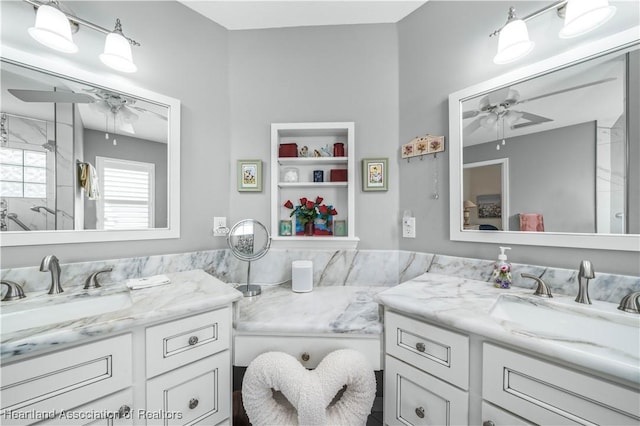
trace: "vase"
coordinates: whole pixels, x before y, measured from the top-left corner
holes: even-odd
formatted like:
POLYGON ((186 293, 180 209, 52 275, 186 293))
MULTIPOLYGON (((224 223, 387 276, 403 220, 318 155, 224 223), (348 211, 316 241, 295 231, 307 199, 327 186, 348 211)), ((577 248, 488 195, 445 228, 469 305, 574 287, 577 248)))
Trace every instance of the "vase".
POLYGON ((310 220, 306 222, 304 226, 304 236, 313 236, 314 234, 315 228, 313 220, 310 220))

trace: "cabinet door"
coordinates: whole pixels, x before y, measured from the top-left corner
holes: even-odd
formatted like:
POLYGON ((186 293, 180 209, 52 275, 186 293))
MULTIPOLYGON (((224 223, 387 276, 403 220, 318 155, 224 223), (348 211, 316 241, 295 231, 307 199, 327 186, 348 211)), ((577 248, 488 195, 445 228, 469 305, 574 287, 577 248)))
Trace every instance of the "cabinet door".
POLYGON ((203 424, 217 424, 230 416, 231 392, 231 383, 230 376, 231 364, 229 351, 225 351, 214 356, 206 358, 147 381, 147 425, 183 425, 199 422, 203 424))
POLYGON ((483 398, 509 411, 538 424, 579 424, 638 425, 640 421, 640 392, 582 373, 506 349, 485 343, 483 349, 483 398))
POLYGON ((81 406, 58 413, 56 418, 37 424, 46 426, 133 426, 135 413, 133 407, 133 390, 130 388, 81 406))
POLYGON ((483 401, 482 404, 482 426, 533 426, 533 423, 530 423, 508 412, 494 406, 483 401))
POLYGON ((83 404, 130 386, 132 382, 132 342, 130 333, 78 346, 3 366, 1 380, 3 422, 7 424, 30 424, 43 419, 34 417, 38 413, 53 412, 83 404))
POLYGON ((468 394, 457 388, 389 356, 385 356, 385 375, 384 393, 384 422, 388 425, 468 425, 468 394))

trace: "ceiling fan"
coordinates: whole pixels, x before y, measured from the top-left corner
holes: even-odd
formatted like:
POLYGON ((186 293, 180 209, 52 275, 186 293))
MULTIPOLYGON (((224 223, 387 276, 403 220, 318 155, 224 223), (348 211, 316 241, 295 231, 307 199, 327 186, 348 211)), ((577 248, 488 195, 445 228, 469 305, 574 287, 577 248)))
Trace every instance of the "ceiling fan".
POLYGON ((509 126, 510 129, 516 129, 553 121, 553 119, 529 112, 513 109, 514 106, 551 96, 560 94, 615 80, 615 78, 611 77, 543 94, 525 99, 520 99, 520 95, 518 91, 512 88, 506 88, 484 96, 479 102, 478 109, 463 112, 463 119, 476 118, 465 127, 464 132, 469 134, 481 127, 488 129, 496 129, 499 124, 509 126), (491 102, 491 96, 495 99, 496 95, 501 95, 502 100, 494 103, 491 102))

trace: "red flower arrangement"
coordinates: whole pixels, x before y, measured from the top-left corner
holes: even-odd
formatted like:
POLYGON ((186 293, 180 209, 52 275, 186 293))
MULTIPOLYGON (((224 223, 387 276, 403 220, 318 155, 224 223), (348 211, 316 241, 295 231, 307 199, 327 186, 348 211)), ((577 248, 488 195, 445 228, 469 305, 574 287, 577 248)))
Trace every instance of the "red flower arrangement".
POLYGON ((284 208, 293 209, 289 217, 296 215, 303 226, 308 222, 316 219, 317 218, 328 219, 329 216, 337 215, 337 211, 330 205, 322 204, 324 198, 320 197, 316 197, 315 201, 310 200, 304 197, 299 200, 300 204, 296 206, 288 199, 284 204, 284 208))

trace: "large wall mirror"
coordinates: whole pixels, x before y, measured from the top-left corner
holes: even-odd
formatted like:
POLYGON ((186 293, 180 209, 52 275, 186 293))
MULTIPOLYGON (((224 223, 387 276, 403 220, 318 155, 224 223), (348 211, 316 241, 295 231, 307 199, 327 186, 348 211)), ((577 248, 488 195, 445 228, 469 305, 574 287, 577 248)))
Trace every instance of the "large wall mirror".
POLYGON ((165 238, 179 238, 179 186, 180 102, 174 99, 115 81, 108 81, 74 69, 61 69, 61 65, 44 61, 9 49, 0 60, 1 99, 0 110, 0 234, 3 246, 165 238))
POLYGON ((458 92, 450 95, 451 191, 451 240, 592 248, 640 251, 640 111, 639 105, 640 57, 637 27, 635 28, 458 92))

